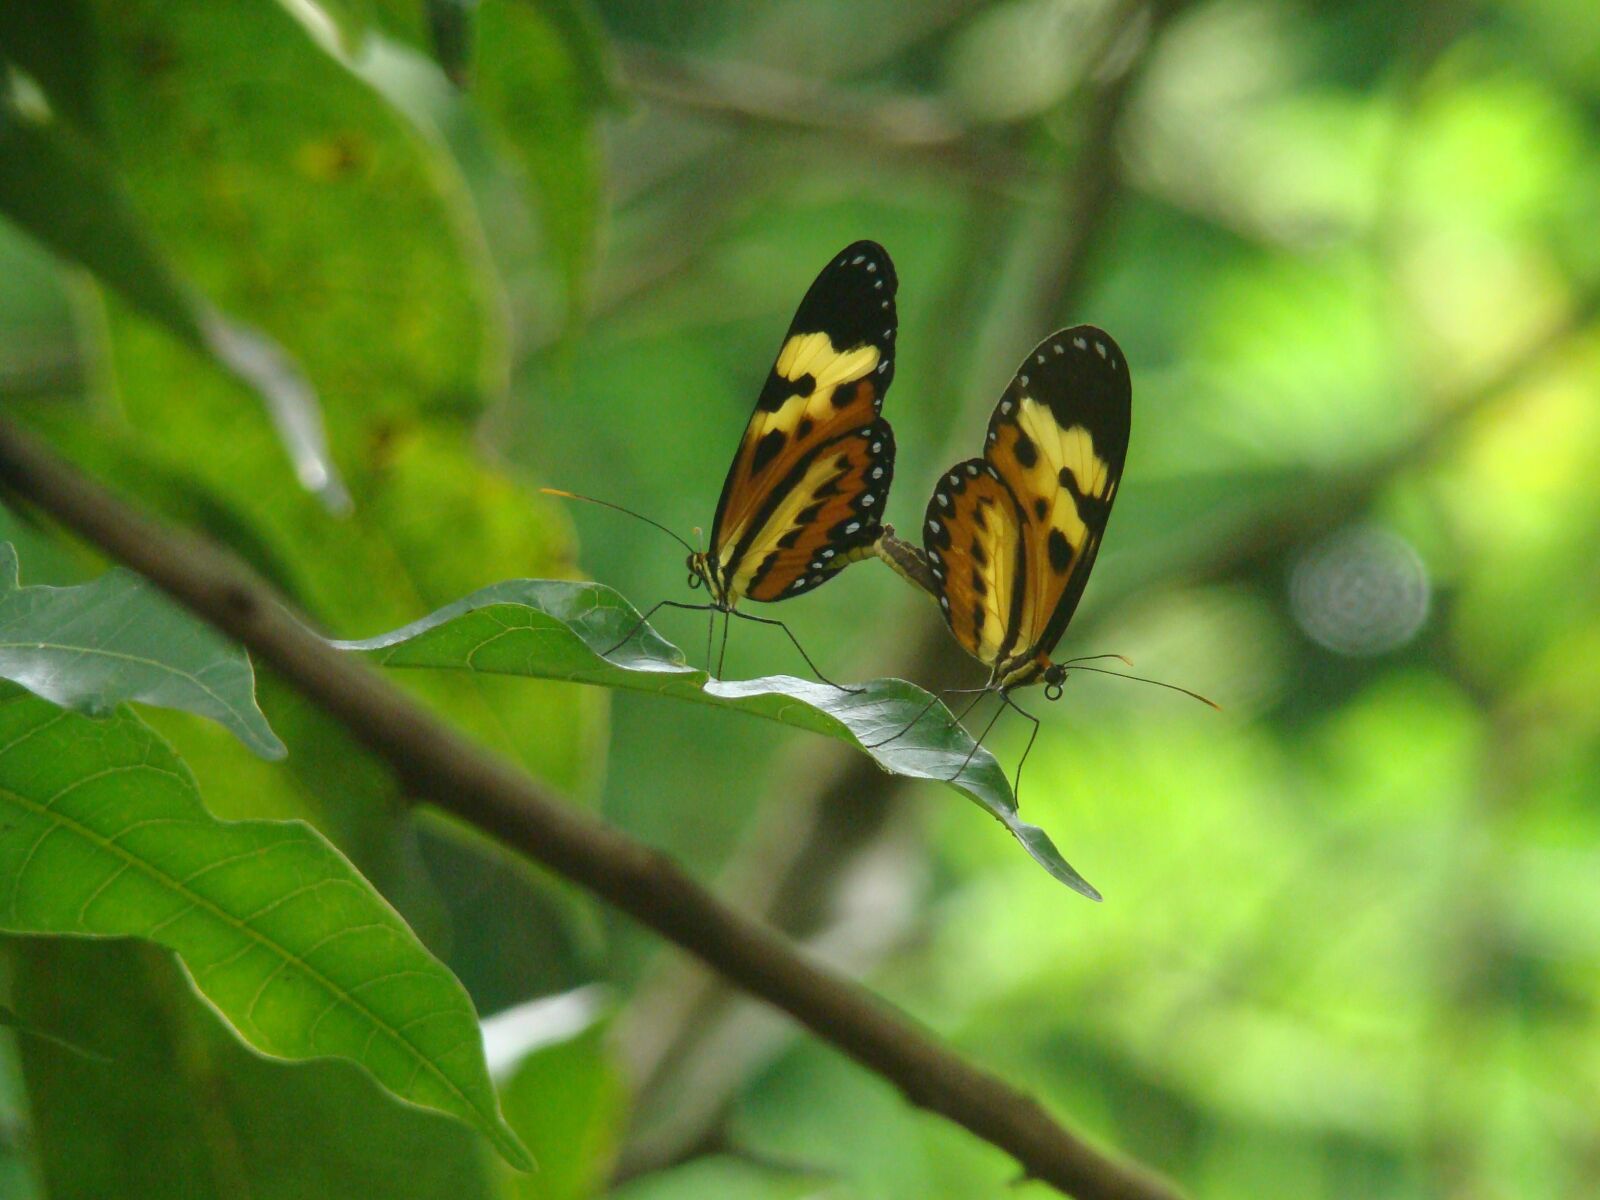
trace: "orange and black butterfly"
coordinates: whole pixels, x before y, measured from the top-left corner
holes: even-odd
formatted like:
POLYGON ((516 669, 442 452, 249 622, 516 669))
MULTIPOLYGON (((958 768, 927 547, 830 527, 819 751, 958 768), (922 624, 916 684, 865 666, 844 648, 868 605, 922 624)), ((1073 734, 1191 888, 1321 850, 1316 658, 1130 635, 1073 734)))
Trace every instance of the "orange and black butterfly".
POLYGON ((1097 555, 1124 468, 1131 422, 1131 387, 1127 362, 1113 338, 1096 327, 1078 326, 1046 337, 1022 364, 990 417, 984 455, 955 465, 939 480, 924 517, 923 542, 945 620, 961 646, 991 669, 987 687, 1001 692, 1042 681, 1048 690, 1059 691, 1067 669, 1049 658, 1076 610, 1097 555))
POLYGON ((781 622, 736 611, 740 599, 772 603, 813 590, 849 563, 870 556, 882 532, 881 519, 893 474, 894 442, 890 426, 879 414, 893 376, 897 278, 889 254, 876 242, 858 241, 836 254, 813 282, 799 306, 759 396, 723 486, 706 551, 689 550, 690 587, 706 587, 711 603, 702 607, 663 600, 644 617, 665 606, 723 612, 725 647, 728 615, 783 627, 781 622))
POLYGON ((1050 657, 1077 609, 1098 553, 1123 472, 1131 425, 1131 384, 1127 362, 1115 340, 1097 327, 1082 325, 1056 332, 1037 345, 1020 367, 990 417, 983 456, 957 463, 941 476, 925 513, 922 535, 926 571, 947 624, 962 647, 990 669, 977 698, 996 692, 1005 706, 1018 710, 1038 727, 1037 719, 1016 706, 1009 694, 1016 688, 1043 682, 1047 699, 1059 698, 1069 667, 1083 659, 1056 662, 1050 657))

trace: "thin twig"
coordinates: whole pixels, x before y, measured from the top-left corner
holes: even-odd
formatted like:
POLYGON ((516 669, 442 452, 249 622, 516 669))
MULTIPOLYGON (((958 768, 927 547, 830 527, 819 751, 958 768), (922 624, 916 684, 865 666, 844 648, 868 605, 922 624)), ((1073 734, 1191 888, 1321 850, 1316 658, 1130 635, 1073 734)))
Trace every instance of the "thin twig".
POLYGON ((776 933, 725 906, 669 859, 564 803, 507 763, 477 747, 427 713, 368 666, 330 647, 291 615, 280 599, 231 554, 157 525, 67 464, 32 436, 0 420, 0 477, 13 489, 117 560, 137 571, 246 648, 345 726, 423 797, 587 889, 704 961, 741 987, 785 1012, 864 1066, 892 1082, 914 1104, 946 1117, 1013 1156, 1028 1175, 1082 1199, 1172 1200, 1173 1188, 1141 1167, 1110 1158, 1053 1120, 1037 1101, 955 1054, 862 987, 809 962, 776 933))

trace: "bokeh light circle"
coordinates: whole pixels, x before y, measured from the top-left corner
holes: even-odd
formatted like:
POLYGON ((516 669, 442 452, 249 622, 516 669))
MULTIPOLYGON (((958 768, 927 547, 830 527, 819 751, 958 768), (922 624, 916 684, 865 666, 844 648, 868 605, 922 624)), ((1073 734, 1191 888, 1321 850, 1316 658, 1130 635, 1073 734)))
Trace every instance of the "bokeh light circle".
POLYGON ((1308 636, 1331 651, 1352 656, 1369 656, 1396 650, 1414 638, 1426 621, 1431 604, 1431 584, 1426 566, 1410 543, 1390 530, 1369 524, 1346 528, 1310 548, 1292 568, 1289 599, 1294 618, 1308 636))

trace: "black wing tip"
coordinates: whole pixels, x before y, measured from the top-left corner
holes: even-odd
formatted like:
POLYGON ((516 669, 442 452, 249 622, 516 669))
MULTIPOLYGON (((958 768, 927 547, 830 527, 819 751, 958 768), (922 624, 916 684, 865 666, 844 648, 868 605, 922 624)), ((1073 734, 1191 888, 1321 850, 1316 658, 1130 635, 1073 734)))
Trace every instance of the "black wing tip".
POLYGON ((841 350, 867 345, 875 346, 882 356, 875 377, 880 399, 892 381, 894 366, 894 343, 898 326, 896 299, 898 279, 888 252, 876 242, 861 239, 838 251, 816 277, 797 309, 788 336, 804 332, 825 332, 835 347, 841 350))
MULTIPOLYGON (((1115 461, 1119 470, 1127 445, 1131 411, 1131 374, 1125 355, 1113 337, 1095 325, 1081 324, 1056 331, 1038 343, 1021 363, 1007 394, 1026 394, 1048 405, 1054 417, 1064 427, 1080 423, 1088 427, 1102 453, 1115 461)), ((991 432, 1003 415, 997 410, 990 427, 991 432)))
POLYGON ((886 289, 892 292, 897 286, 898 280, 893 261, 887 250, 881 243, 868 239, 862 239, 851 243, 832 256, 832 269, 855 267, 865 270, 868 263, 873 263, 884 276, 886 289))
POLYGON ((1127 380, 1127 358, 1113 336, 1097 326, 1082 324, 1060 329, 1041 340, 1027 356, 1019 368, 1018 375, 1028 375, 1030 365, 1043 368, 1047 371, 1088 365, 1098 371, 1116 371, 1127 380))

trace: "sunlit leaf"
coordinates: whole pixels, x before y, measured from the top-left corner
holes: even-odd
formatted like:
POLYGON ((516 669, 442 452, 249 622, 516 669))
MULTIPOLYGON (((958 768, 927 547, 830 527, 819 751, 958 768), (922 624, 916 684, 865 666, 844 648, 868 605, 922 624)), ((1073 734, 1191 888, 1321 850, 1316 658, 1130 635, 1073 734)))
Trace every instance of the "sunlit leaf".
POLYGON ((660 637, 619 594, 602 585, 548 580, 511 580, 484 589, 403 628, 371 639, 334 643, 344 649, 371 652, 384 666, 449 668, 556 679, 647 692, 748 713, 858 746, 889 773, 949 783, 1004 824, 1035 860, 1060 881, 1095 900, 1100 894, 1065 861, 1044 831, 1021 820, 1009 783, 994 757, 974 743, 944 707, 919 687, 897 679, 873 680, 857 691, 786 676, 722 682, 687 664, 683 652, 660 637))
POLYGON ((120 702, 135 701, 192 712, 219 722, 263 758, 281 758, 286 751, 255 702, 253 670, 245 652, 193 617, 136 574, 118 568, 92 582, 69 588, 20 587, 17 557, 10 543, 0 543, 0 675, 53 702, 92 715, 109 714, 120 702))
POLYGON ((302 484, 337 511, 348 506, 348 497, 329 452, 315 392, 289 354, 264 334, 224 315, 179 273, 142 220, 107 161, 90 141, 60 122, 36 119, 0 102, 0 211, 58 254, 89 269, 101 281, 185 343, 203 352, 262 399, 302 484))
POLYGON ((508 1161, 525 1168, 531 1160, 500 1118, 472 1004, 457 979, 420 945, 401 919, 330 844, 303 822, 221 822, 206 813, 186 767, 141 722, 127 713, 92 721, 5 684, 0 708, 0 929, 19 933, 142 937, 177 951, 200 990, 249 1044, 269 1055, 294 1059, 341 1057, 360 1063, 386 1088, 407 1101, 459 1117, 485 1133, 508 1161))

